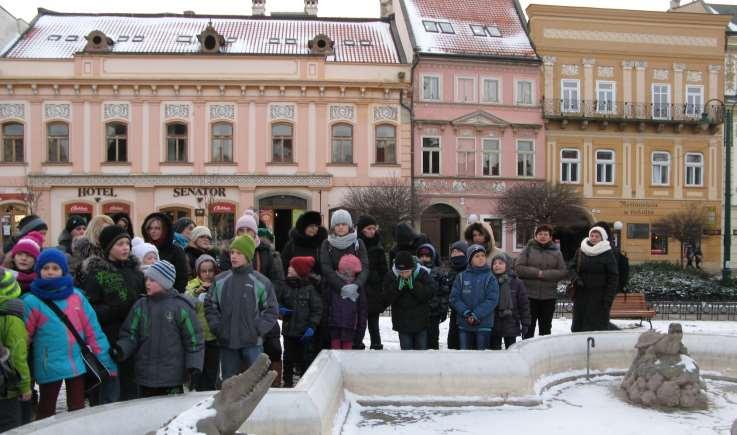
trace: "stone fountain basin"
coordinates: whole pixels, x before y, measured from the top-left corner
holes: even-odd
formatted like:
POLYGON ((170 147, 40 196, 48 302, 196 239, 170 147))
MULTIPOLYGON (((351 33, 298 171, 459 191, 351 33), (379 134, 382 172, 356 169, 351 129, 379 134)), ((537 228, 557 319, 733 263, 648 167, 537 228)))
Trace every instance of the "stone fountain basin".
MULTIPOLYGON (((392 401, 408 397, 432 400, 441 397, 461 401, 492 404, 501 401, 539 401, 543 391, 562 380, 586 373, 586 339, 593 336, 597 346, 591 351, 591 369, 596 373, 622 373, 628 369, 635 355, 634 346, 639 336, 638 332, 613 331, 549 336, 523 341, 506 351, 471 352, 467 351, 323 351, 294 389, 271 389, 243 427, 241 431, 262 435, 301 434, 332 434, 335 426, 343 424, 347 394, 392 401)), ((58 434, 84 433, 90 435, 140 434, 159 427, 175 415, 210 395, 206 393, 193 393, 182 396, 140 400, 103 406, 60 415, 16 429, 9 434, 58 434)), ((737 336, 709 334, 685 334, 683 341, 704 374, 737 381, 737 336)))

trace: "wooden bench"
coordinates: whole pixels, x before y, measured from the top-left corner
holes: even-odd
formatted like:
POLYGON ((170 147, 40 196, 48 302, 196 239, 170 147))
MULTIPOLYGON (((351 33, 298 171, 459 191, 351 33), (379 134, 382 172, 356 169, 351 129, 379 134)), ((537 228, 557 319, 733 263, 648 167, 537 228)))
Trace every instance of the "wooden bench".
POLYGON ((643 293, 618 293, 613 302, 610 313, 610 318, 615 319, 639 319, 641 326, 644 319, 650 323, 650 329, 652 329, 652 324, 651 319, 656 316, 656 311, 648 304, 643 293))

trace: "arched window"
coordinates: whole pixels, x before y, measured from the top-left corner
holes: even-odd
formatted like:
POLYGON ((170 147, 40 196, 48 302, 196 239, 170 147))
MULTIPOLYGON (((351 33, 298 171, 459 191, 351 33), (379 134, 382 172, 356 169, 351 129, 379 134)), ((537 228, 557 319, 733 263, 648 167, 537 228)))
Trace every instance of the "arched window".
POLYGON ((69 129, 67 124, 62 122, 54 122, 47 125, 48 162, 69 162, 69 129))
POLYGON ((336 124, 332 126, 332 163, 353 163, 353 127, 349 124, 336 124))
POLYGON ((233 127, 231 123, 227 122, 219 122, 212 125, 212 149, 211 160, 214 162, 233 162, 233 127))
POLYGON ((167 125, 167 161, 172 162, 187 162, 187 125, 182 123, 171 123, 167 125))
POLYGON ((106 126, 106 154, 107 162, 127 162, 127 125, 122 123, 108 123, 106 126))
POLYGON ((2 154, 4 162, 24 162, 24 128, 23 124, 17 123, 7 123, 2 126, 3 142, 3 152, 2 154))
POLYGON ((293 153, 293 127, 289 124, 282 123, 272 124, 272 162, 277 163, 292 163, 294 158, 293 153))
POLYGON ((376 156, 376 163, 396 163, 396 127, 389 124, 384 124, 375 126, 376 156))

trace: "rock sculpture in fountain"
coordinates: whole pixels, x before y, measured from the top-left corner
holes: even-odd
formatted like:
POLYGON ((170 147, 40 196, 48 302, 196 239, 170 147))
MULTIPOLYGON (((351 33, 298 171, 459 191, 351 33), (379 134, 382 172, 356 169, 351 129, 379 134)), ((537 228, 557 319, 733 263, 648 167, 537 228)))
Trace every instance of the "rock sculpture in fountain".
POLYGON ((702 409, 707 407, 707 400, 704 393, 705 385, 696 362, 691 358, 682 342, 683 334, 681 324, 671 323, 667 334, 650 331, 641 334, 636 345, 637 355, 623 381, 621 386, 630 402, 650 407, 682 408, 687 409, 702 409))

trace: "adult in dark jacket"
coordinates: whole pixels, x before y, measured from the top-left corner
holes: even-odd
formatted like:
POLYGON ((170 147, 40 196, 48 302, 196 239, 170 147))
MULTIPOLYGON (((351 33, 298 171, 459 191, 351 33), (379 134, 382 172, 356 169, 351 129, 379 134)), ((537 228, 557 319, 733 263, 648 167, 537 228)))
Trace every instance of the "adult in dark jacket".
POLYGON ((572 262, 572 279, 576 286, 572 327, 571 332, 608 330, 610 306, 616 294, 618 282, 618 270, 617 263, 608 240, 606 232, 602 227, 591 227, 588 238, 584 239, 572 262))
POLYGON ((534 237, 523 250, 517 258, 514 267, 516 273, 524 282, 529 300, 531 319, 530 326, 524 335, 523 339, 534 337, 536 324, 539 325, 539 335, 550 335, 556 303, 556 295, 558 282, 568 277, 568 269, 558 245, 552 241, 553 228, 547 225, 541 225, 536 228, 534 237))
POLYGON ((134 231, 133 224, 130 217, 127 213, 121 212, 112 216, 112 221, 113 219, 114 224, 124 228, 131 238, 132 240, 135 236, 134 231))
POLYGON ((353 227, 352 217, 346 210, 337 210, 331 218, 330 227, 330 233, 327 240, 322 243, 319 258, 321 265, 323 308, 323 318, 321 322, 325 327, 321 328, 321 344, 324 349, 329 349, 331 340, 329 326, 331 311, 337 308, 332 302, 338 301, 344 286, 355 283, 358 287, 358 296, 357 301, 358 318, 350 342, 355 336, 355 330, 366 329, 367 318, 360 316, 368 310, 361 308, 361 304, 367 304, 367 299, 365 293, 366 284, 369 273, 368 255, 363 241, 359 239, 357 233, 353 227), (353 283, 348 283, 338 275, 338 268, 341 258, 349 253, 358 257, 362 268, 353 283), (333 296, 338 293, 338 297, 333 296))
POLYGON ((424 234, 416 232, 410 224, 406 223, 399 223, 394 230, 394 240, 395 244, 391 249, 389 253, 389 264, 393 264, 396 255, 399 251, 416 252, 419 247, 424 244, 430 243, 430 239, 424 234))
POLYGON ((495 318, 491 338, 491 349, 500 351, 503 340, 506 349, 516 342, 517 336, 524 335, 530 324, 530 316, 529 301, 524 283, 510 270, 507 257, 503 255, 498 255, 492 259, 492 271, 499 285, 499 302, 495 311, 495 318))
POLYGON ((384 297, 392 306, 392 328, 398 332, 401 350, 426 350, 428 345, 428 328, 430 324, 430 300, 436 292, 436 285, 430 276, 427 269, 415 261, 412 253, 405 251, 398 251, 391 271, 386 274, 384 282, 384 297))
MULTIPOLYGON (((388 270, 386 255, 379 228, 375 219, 367 214, 358 218, 357 223, 358 236, 366 246, 369 263, 369 273, 366 284, 365 292, 367 299, 367 309, 368 329, 371 341, 370 348, 376 350, 384 349, 380 337, 379 318, 381 313, 385 311, 388 305, 383 298, 383 280, 388 270)), ((353 349, 365 349, 363 342, 366 329, 357 331, 353 349)))
MULTIPOLYGON (((99 239, 103 252, 103 256, 92 256, 84 262, 87 273, 86 281, 83 286, 84 292, 95 311, 101 327, 109 342, 116 343, 126 317, 138 298, 145 294, 145 282, 143 274, 139 269, 139 260, 130 253, 130 235, 122 228, 115 225, 104 227, 99 239)), ((119 365, 119 376, 106 381, 100 388, 97 394, 93 394, 89 400, 94 404, 102 404, 137 398, 137 389, 134 379, 134 373, 132 360, 119 365)))
POLYGON ((34 214, 30 214, 20 220, 17 226, 18 231, 16 235, 8 239, 5 244, 3 252, 8 253, 16 243, 26 235, 32 231, 39 231, 45 236, 48 229, 47 224, 38 216, 34 214))
POLYGON ((198 258, 203 255, 208 255, 214 258, 217 258, 219 253, 216 249, 212 248, 212 237, 210 229, 204 226, 197 226, 192 231, 192 236, 188 245, 185 249, 185 253, 188 261, 190 273, 189 279, 197 277, 195 265, 198 258))
POLYGON ((322 243, 328 238, 328 232, 326 228, 322 226, 322 218, 319 212, 313 211, 307 211, 299 216, 294 228, 289 232, 289 240, 283 248, 281 252, 282 265, 288 265, 293 257, 303 257, 308 256, 315 259, 315 266, 311 272, 318 278, 321 274, 319 256, 322 243))
POLYGON ((73 240, 84 236, 87 223, 85 218, 77 215, 71 215, 67 221, 64 229, 58 239, 58 249, 61 250, 70 256, 73 254, 72 245, 73 240))
POLYGON ((163 213, 156 212, 148 215, 144 220, 141 230, 145 242, 151 243, 157 247, 160 259, 165 260, 174 265, 176 272, 176 277, 174 287, 179 293, 185 292, 189 274, 189 267, 184 250, 175 244, 171 221, 167 215, 163 213))
MULTIPOLYGON (((460 240, 453 243, 450 248, 449 264, 445 274, 445 281, 448 288, 447 292, 450 294, 454 282, 458 274, 464 271, 468 265, 468 261, 466 254, 469 246, 465 241, 460 240)), ((449 326, 447 342, 447 349, 460 350, 459 337, 459 332, 457 315, 455 310, 451 309, 449 317, 449 326)))

